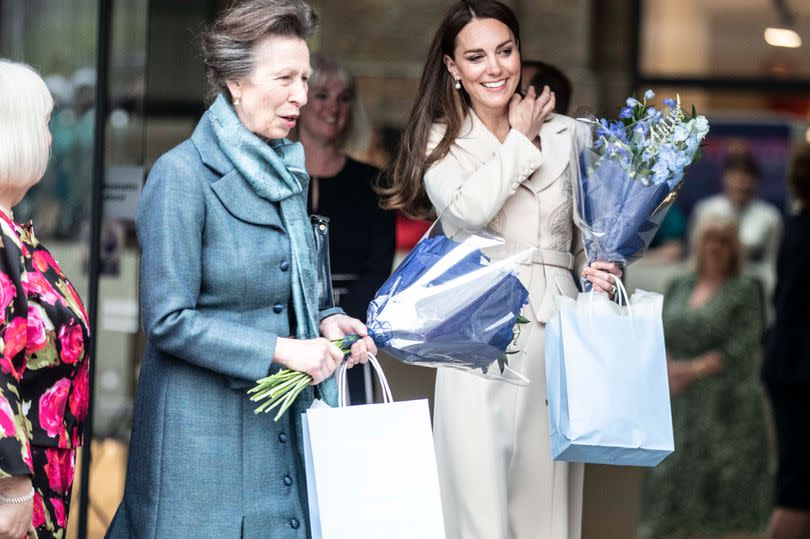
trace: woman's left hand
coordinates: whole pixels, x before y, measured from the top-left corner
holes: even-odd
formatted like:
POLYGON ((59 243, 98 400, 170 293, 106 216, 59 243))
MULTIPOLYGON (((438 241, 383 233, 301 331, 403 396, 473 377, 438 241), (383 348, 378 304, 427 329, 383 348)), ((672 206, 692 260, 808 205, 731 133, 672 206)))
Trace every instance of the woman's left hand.
POLYGON ((322 336, 330 340, 340 339, 350 334, 356 334, 362 338, 352 345, 351 350, 351 354, 347 360, 347 365, 350 369, 358 363, 363 364, 368 361, 368 353, 377 354, 377 348, 373 341, 368 335, 367 327, 360 320, 341 314, 337 314, 323 319, 320 324, 320 331, 322 336))
POLYGON ((614 283, 614 278, 621 278, 623 274, 622 269, 616 264, 612 262, 602 261, 596 261, 589 266, 584 268, 583 272, 583 276, 593 284, 594 289, 607 293, 612 300, 617 289, 614 283))

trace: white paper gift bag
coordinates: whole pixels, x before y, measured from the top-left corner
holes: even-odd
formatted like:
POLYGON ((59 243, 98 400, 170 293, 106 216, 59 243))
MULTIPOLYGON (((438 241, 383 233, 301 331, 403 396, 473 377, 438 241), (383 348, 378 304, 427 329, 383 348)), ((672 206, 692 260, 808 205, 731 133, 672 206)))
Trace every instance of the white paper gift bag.
POLYGON ((345 407, 346 376, 344 367, 338 370, 339 407, 318 406, 309 409, 302 417, 311 530, 313 539, 444 539, 444 527, 434 447, 427 400, 393 402, 388 384, 376 359, 369 359, 379 377, 385 403, 345 407))
POLYGON ((603 294, 583 293, 575 300, 565 297, 557 298, 558 312, 546 325, 545 356, 552 455, 555 460, 621 465, 655 466, 673 451, 674 445, 663 331, 661 318, 663 298, 660 294, 638 291, 628 298, 621 281, 616 280, 626 299, 625 306, 616 305, 603 294))

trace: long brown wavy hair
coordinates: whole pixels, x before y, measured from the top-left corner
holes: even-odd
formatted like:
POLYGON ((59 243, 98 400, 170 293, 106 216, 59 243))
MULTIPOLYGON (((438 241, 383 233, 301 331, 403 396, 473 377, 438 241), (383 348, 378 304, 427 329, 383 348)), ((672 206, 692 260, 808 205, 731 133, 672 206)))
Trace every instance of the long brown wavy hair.
POLYGON ((518 53, 520 49, 519 26, 514 12, 506 5, 496 0, 462 0, 453 5, 446 14, 433 38, 423 70, 416 98, 401 140, 396 160, 391 168, 384 173, 375 189, 379 195, 382 209, 399 210, 409 217, 417 219, 426 219, 435 215, 423 184, 424 173, 432 164, 446 156, 453 142, 458 136, 465 117, 471 105, 469 96, 464 89, 456 90, 454 80, 445 66, 444 55, 454 57, 456 38, 463 28, 473 20, 490 18, 500 21, 508 27, 514 36, 518 53), (433 122, 444 122, 447 127, 445 134, 436 148, 427 156, 427 143, 433 122))

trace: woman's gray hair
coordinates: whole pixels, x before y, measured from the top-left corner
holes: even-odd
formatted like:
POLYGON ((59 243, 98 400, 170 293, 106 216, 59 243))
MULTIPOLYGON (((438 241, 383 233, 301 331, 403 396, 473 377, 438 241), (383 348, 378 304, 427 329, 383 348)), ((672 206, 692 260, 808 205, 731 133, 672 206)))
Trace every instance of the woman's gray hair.
POLYGON ((254 68, 253 50, 257 42, 269 35, 296 37, 306 40, 317 31, 319 22, 315 11, 304 0, 244 0, 235 3, 220 15, 202 36, 201 42, 203 57, 207 70, 207 76, 210 86, 208 98, 212 101, 219 92, 232 101, 226 82, 243 80, 251 74, 254 68))

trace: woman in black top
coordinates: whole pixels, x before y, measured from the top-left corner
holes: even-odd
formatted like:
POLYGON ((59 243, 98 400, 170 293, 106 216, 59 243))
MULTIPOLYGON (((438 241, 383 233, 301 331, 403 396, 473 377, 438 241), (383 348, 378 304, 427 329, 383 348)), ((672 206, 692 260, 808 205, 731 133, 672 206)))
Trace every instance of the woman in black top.
MULTIPOLYGON (((305 147, 306 165, 311 177, 309 211, 330 218, 330 261, 336 302, 348 315, 365 321, 367 307, 376 291, 390 274, 395 248, 394 213, 379 209, 378 199, 371 186, 380 170, 346 156, 345 150, 362 126, 358 115, 359 109, 353 77, 342 65, 318 55, 312 55, 311 62, 313 72, 309 82, 308 103, 301 111, 298 137, 305 147)), ((351 400, 356 403, 366 401, 363 370, 355 369, 349 372, 351 400)))
POLYGON ((776 508, 770 522, 769 539, 810 539, 810 286, 807 281, 810 276, 810 145, 805 145, 795 156, 788 179, 789 185, 800 206, 800 212, 789 219, 780 249, 777 266, 777 282, 774 298, 776 316, 775 323, 767 341, 762 371, 762 378, 771 401, 777 440, 779 462, 776 483, 776 508))

